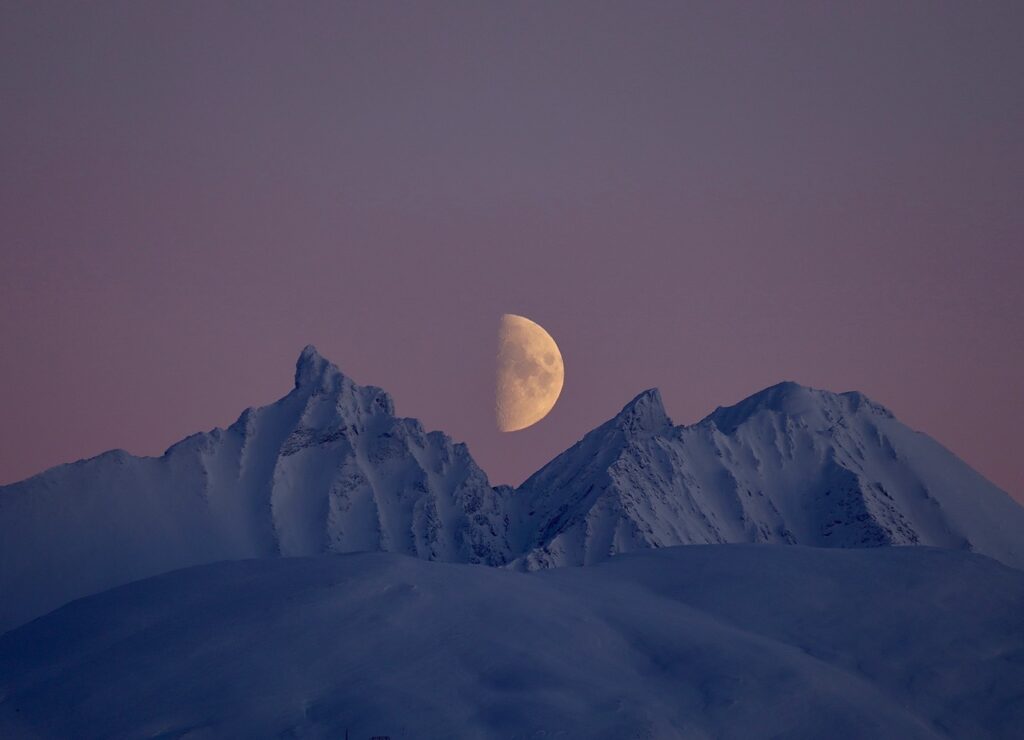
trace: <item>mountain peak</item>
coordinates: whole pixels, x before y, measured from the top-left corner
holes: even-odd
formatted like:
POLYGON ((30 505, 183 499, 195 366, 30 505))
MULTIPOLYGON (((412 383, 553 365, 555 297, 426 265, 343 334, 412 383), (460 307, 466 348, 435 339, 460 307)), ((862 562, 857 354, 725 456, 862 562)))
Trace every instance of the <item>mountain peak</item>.
POLYGON ((664 408, 660 392, 657 388, 651 388, 642 392, 629 402, 623 408, 614 419, 616 425, 628 432, 636 432, 657 433, 672 427, 673 425, 664 408))
POLYGON ((772 412, 791 417, 798 417, 828 409, 828 413, 851 414, 863 410, 892 418, 891 413, 884 407, 874 402, 862 393, 855 391, 839 393, 807 387, 792 381, 783 381, 759 391, 731 406, 719 407, 704 420, 713 422, 722 432, 729 434, 750 417, 762 411, 772 412))
POLYGON ((733 405, 717 408, 705 419, 712 421, 722 432, 729 434, 748 419, 759 412, 764 411, 779 413, 788 416, 797 416, 816 406, 820 406, 823 398, 834 394, 813 389, 792 381, 783 381, 757 392, 733 405))
POLYGON ((296 363, 295 378, 295 387, 299 388, 320 382, 326 373, 332 369, 336 372, 339 372, 329 361, 320 354, 314 345, 308 343, 300 354, 296 363))
POLYGON ((793 381, 782 381, 753 394, 736 406, 741 405, 778 411, 787 411, 801 406, 813 401, 815 397, 827 393, 805 386, 793 381))

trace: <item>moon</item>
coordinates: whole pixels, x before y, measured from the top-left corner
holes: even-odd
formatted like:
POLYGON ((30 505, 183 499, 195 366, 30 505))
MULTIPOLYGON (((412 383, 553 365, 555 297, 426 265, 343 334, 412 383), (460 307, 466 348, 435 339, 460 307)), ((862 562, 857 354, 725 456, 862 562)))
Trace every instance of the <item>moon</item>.
POLYGON ((508 432, 522 430, 538 422, 550 412, 560 395, 564 380, 564 365, 558 346, 548 332, 538 324, 524 317, 506 313, 501 320, 498 345, 495 412, 498 430, 508 432))

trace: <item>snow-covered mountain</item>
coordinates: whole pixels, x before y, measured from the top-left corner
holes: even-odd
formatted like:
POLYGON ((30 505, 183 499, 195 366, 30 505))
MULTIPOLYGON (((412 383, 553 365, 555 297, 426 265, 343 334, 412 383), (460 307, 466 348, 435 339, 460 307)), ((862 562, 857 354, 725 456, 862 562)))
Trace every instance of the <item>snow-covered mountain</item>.
POLYGON ((521 573, 376 553, 220 563, 181 570, 84 598, 0 637, 0 738, 333 738, 387 735, 393 738, 873 738, 1019 738, 1024 714, 1024 573, 971 553, 925 548, 822 549, 774 546, 729 545, 670 548, 618 556, 598 566, 521 573))
POLYGON ((135 457, 120 450, 53 469, 0 490, 0 632, 79 597, 182 567, 223 560, 380 550, 432 560, 534 569, 597 562, 615 553, 680 544, 721 543, 788 543, 835 547, 918 544, 973 550, 1024 568, 1024 509, 933 440, 900 424, 889 412, 857 393, 834 394, 782 383, 690 426, 672 426, 657 391, 647 391, 517 488, 492 487, 467 450, 440 432, 425 432, 419 421, 395 417, 392 401, 380 388, 357 385, 309 346, 297 360, 294 389, 275 404, 245 411, 233 426, 186 438, 158 458, 135 457))
POLYGON ((934 440, 901 424, 889 411, 857 392, 837 394, 783 382, 728 408, 720 408, 693 426, 672 426, 656 389, 641 393, 617 415, 537 472, 516 491, 519 529, 534 539, 519 543, 521 565, 530 569, 597 562, 615 553, 682 544, 739 543, 783 543, 830 547, 861 547, 916 544, 977 551, 1018 567, 1024 567, 1024 509, 934 440))
POLYGON ((510 489, 492 487, 463 444, 455 444, 441 432, 425 432, 419 421, 395 417, 391 398, 379 388, 355 384, 309 346, 298 357, 293 391, 269 406, 247 409, 231 427, 194 435, 169 448, 160 458, 135 457, 119 450, 53 469, 0 491, 0 632, 78 597, 177 568, 228 559, 384 550, 430 559, 498 565, 508 561, 505 509, 510 489))

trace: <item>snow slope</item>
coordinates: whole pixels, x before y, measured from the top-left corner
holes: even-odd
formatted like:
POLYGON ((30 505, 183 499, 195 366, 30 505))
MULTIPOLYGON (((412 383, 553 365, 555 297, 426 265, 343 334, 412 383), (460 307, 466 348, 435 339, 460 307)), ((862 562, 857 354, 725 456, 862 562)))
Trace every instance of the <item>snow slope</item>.
POLYGON ((928 545, 981 552, 1016 567, 1024 567, 1024 509, 934 440, 901 424, 889 411, 856 392, 837 394, 782 382, 731 407, 719 409, 694 426, 672 426, 656 389, 640 394, 618 414, 532 476, 516 492, 519 565, 531 569, 598 562, 612 554, 673 545, 735 542, 799 544, 828 547, 868 547, 882 545, 928 545))
POLYGON ((177 571, 80 600, 0 637, 0 737, 311 737, 389 735, 393 738, 712 738, 789 737, 871 738, 1018 737, 1024 718, 1024 573, 975 554, 927 548, 829 549, 794 547, 728 545, 672 548, 620 556, 598 566, 525 573, 376 553, 220 563, 177 571))
POLYGON ((297 361, 294 389, 275 404, 245 411, 233 426, 190 437, 171 447, 161 458, 139 458, 120 451, 52 469, 0 491, 0 631, 54 609, 69 600, 180 567, 229 559, 382 549, 432 559, 501 564, 508 560, 503 502, 509 490, 492 488, 465 448, 439 432, 426 433, 417 420, 396 418, 390 397, 379 388, 358 386, 308 346, 297 361))
POLYGON ((186 438, 158 458, 138 458, 119 450, 51 470, 0 490, 0 633, 76 598, 177 568, 231 559, 380 550, 435 560, 533 569, 599 562, 613 554, 669 545, 733 542, 802 544, 835 547, 918 544, 973 550, 1024 568, 1024 509, 933 440, 900 424, 889 412, 857 393, 835 394, 786 383, 772 387, 693 426, 672 426, 657 391, 647 391, 517 488, 492 487, 465 447, 439 432, 425 432, 419 421, 395 417, 391 399, 382 389, 357 385, 309 346, 297 361, 293 390, 274 404, 245 411, 233 426, 186 438))

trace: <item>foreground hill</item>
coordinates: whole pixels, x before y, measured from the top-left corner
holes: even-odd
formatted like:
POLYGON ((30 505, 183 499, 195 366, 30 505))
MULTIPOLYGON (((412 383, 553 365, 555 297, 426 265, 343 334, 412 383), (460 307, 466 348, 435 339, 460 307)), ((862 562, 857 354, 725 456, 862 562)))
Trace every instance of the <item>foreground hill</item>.
POLYGON ((83 599, 0 637, 0 737, 338 737, 388 734, 395 739, 451 737, 682 738, 817 737, 858 738, 1020 737, 1024 707, 1024 573, 970 553, 921 548, 836 549, 729 545, 674 548, 620 556, 598 566, 528 573, 466 565, 442 564, 382 553, 234 562, 185 569, 83 599))
POLYGON ((932 439, 904 426, 883 408, 857 393, 834 394, 787 383, 767 389, 692 426, 672 426, 657 391, 647 391, 517 488, 492 487, 465 447, 440 432, 426 432, 417 420, 397 417, 390 397, 382 389, 356 384, 309 346, 298 358, 293 389, 275 404, 246 410, 232 426, 188 437, 159 457, 135 457, 120 450, 54 469, 0 490, 0 633, 82 596, 182 567, 225 560, 365 551, 395 552, 429 560, 534 569, 595 563, 617 553, 682 544, 741 542, 846 547, 917 544, 976 551, 1024 568, 1024 509, 932 439))

